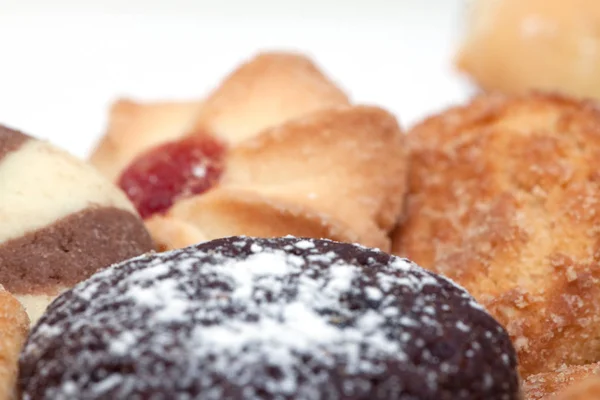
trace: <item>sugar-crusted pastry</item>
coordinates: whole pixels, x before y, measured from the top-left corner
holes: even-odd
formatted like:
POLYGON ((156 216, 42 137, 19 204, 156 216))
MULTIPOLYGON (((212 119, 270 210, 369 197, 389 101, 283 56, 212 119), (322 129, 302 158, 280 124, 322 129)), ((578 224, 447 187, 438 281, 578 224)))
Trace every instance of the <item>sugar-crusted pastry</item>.
POLYGON ((595 400, 600 398, 600 363, 577 366, 561 366, 555 371, 538 374, 529 376, 523 383, 524 396, 525 400, 595 400))
POLYGON ((483 89, 519 93, 532 89, 552 90, 572 95, 600 98, 600 76, 597 72, 600 68, 600 35, 597 30, 600 23, 600 2, 593 0, 576 0, 572 1, 556 0, 473 0, 469 12, 465 39, 458 53, 456 61, 459 68, 471 76, 483 89))
POLYGON ((59 297, 32 331, 20 360, 20 388, 24 400, 63 398, 109 399, 148 398, 188 398, 245 400, 394 399, 520 399, 519 382, 516 367, 516 355, 505 330, 462 289, 446 279, 426 271, 407 260, 359 246, 328 241, 292 238, 262 239, 231 237, 169 252, 138 257, 102 271, 59 297))
POLYGON ((24 309, 17 299, 15 298, 0 285, 0 399, 5 400, 11 400, 16 399, 16 388, 18 360, 21 349, 26 339, 29 329, 29 319, 24 309))
POLYGON ((0 283, 23 303, 32 321, 36 320, 51 300, 61 291, 86 278, 99 269, 115 262, 152 250, 153 246, 152 240, 133 206, 122 192, 90 166, 49 144, 12 129, 0 126, 0 283))
POLYGON ((600 377, 596 375, 585 380, 573 386, 568 388, 551 398, 553 400, 596 400, 600 398, 600 377))
MULTIPOLYGON (((289 234, 357 242, 390 250, 388 232, 395 224, 401 212, 407 170, 403 134, 394 116, 380 108, 350 105, 346 96, 305 57, 287 53, 269 53, 260 55, 238 68, 202 103, 192 128, 187 131, 189 113, 185 114, 186 124, 176 124, 164 136, 165 143, 157 144, 158 129, 148 139, 144 130, 120 131, 114 122, 109 129, 109 134, 117 138, 127 138, 115 143, 128 149, 122 153, 131 158, 126 166, 119 157, 109 168, 111 154, 99 148, 92 158, 94 162, 101 153, 103 162, 94 164, 114 179, 114 168, 120 171, 116 181, 136 206, 157 242, 165 249, 182 247, 204 240, 233 235, 278 236, 289 234)), ((152 118, 152 115, 139 114, 132 119, 152 118)))
POLYGON ((466 106, 456 107, 429 118, 414 128, 408 135, 411 169, 405 221, 394 235, 394 252, 412 259, 424 267, 448 276, 467 288, 507 329, 517 347, 523 375, 553 370, 564 364, 585 364, 600 360, 600 342, 593 340, 600 332, 600 284, 600 110, 592 103, 539 93, 516 97, 497 95, 480 96, 466 106))

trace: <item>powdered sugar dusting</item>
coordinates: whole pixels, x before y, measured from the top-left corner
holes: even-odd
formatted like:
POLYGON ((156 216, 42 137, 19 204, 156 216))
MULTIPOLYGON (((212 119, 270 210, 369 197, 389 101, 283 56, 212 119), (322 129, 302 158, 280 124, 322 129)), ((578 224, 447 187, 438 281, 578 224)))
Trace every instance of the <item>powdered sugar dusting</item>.
MULTIPOLYGON (((22 360, 22 372, 40 378, 27 380, 32 393, 42 387, 51 398, 103 396, 109 398, 129 398, 150 393, 211 399, 231 398, 258 399, 313 399, 349 397, 368 398, 374 393, 388 393, 382 398, 402 398, 396 394, 425 389, 425 398, 442 389, 457 394, 448 382, 460 381, 460 369, 454 364, 461 361, 435 343, 459 336, 467 359, 487 360, 486 351, 499 354, 482 367, 477 388, 490 386, 490 393, 509 391, 515 354, 506 354, 507 347, 499 341, 495 322, 485 313, 470 306, 471 296, 446 281, 405 260, 360 247, 332 242, 290 238, 269 240, 238 237, 201 244, 187 249, 137 258, 107 269, 60 297, 33 331, 22 360), (61 360, 44 359, 50 348, 60 348, 61 360), (501 380, 492 380, 496 358, 503 369, 501 380), (500 354, 504 354, 513 364, 507 366, 500 354), (78 373, 59 372, 66 367, 78 373)), ((452 398, 472 398, 471 391, 465 395, 452 398)))
POLYGON ((314 248, 314 243, 308 240, 299 240, 295 245, 297 248, 306 250, 307 249, 314 248))

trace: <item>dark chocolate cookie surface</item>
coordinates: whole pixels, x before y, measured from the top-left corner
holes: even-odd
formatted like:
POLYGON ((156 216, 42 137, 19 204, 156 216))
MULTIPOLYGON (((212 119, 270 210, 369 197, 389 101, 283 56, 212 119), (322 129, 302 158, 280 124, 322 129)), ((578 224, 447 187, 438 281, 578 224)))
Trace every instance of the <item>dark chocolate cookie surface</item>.
POLYGON ((122 263, 101 272, 59 297, 33 330, 22 355, 20 365, 20 388, 24 399, 78 398, 93 399, 171 399, 175 398, 218 399, 517 399, 519 393, 515 354, 506 332, 462 289, 404 259, 354 245, 326 241, 290 238, 262 239, 236 237, 217 240, 175 251, 139 257, 122 263))

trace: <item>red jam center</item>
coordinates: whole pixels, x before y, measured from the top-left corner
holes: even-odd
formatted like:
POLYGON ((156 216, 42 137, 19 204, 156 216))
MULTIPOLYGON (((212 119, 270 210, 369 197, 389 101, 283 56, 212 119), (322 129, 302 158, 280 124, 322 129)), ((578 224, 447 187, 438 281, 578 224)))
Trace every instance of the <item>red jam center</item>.
POLYGON ((134 160, 121 175, 118 184, 136 207, 142 218, 146 219, 156 213, 164 213, 179 199, 203 193, 218 183, 224 168, 225 145, 210 136, 198 135, 185 138, 181 140, 164 144, 151 149, 134 160))

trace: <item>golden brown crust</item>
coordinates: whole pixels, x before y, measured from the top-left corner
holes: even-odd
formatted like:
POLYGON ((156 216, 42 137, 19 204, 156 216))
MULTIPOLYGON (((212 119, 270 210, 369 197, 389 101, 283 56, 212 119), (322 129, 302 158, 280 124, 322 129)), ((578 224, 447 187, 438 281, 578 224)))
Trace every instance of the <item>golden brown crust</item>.
POLYGON ((599 324, 600 292, 600 161, 600 111, 592 104, 549 95, 534 94, 518 97, 495 95, 481 96, 465 107, 453 108, 418 125, 408 135, 411 171, 405 223, 394 235, 393 252, 407 256, 423 266, 447 275, 465 286, 508 330, 518 351, 523 375, 552 370, 563 364, 584 364, 600 360, 599 324))
POLYGON ((267 130, 231 149, 222 185, 248 188, 269 197, 319 211, 346 222, 361 238, 384 236, 396 223, 402 207, 407 175, 407 152, 404 144, 405 137, 393 115, 378 107, 352 106, 320 111, 267 130))
POLYGON ((228 76, 214 92, 207 98, 196 123, 196 129, 210 132, 232 144, 238 143, 269 127, 275 126, 288 120, 325 108, 348 105, 349 101, 345 94, 319 70, 311 60, 299 54, 275 52, 260 54, 242 65, 228 76))
POLYGON ((600 76, 597 72, 600 67, 600 38, 597 27, 600 23, 600 2, 593 0, 576 0, 572 1, 556 0, 474 0, 469 18, 467 34, 456 61, 459 68, 470 75, 485 90, 499 90, 511 93, 522 93, 529 89, 538 89, 560 91, 570 95, 600 97, 600 76))
POLYGON ((29 320, 25 311, 21 304, 9 293, 0 285, 0 399, 12 399, 16 398, 15 393, 19 353, 28 333, 29 327, 29 320))
POLYGON ((523 389, 525 400, 593 400, 600 399, 600 364, 590 364, 581 366, 563 366, 552 372, 543 373, 529 376, 523 383, 523 389))
MULTIPOLYGON (((156 216, 147 221, 148 228, 161 248, 166 249, 179 248, 204 241, 235 235, 242 235, 264 237, 278 237, 290 234, 299 237, 330 238, 334 240, 350 242, 365 242, 343 222, 333 219, 329 216, 318 214, 315 210, 282 201, 267 198, 256 192, 224 188, 178 202, 166 216, 156 216)), ((375 247, 389 247, 386 236, 366 238, 375 247)))
POLYGON ((138 155, 149 148, 168 141, 177 139, 189 132, 195 120, 202 105, 202 101, 174 102, 160 102, 150 103, 138 102, 128 99, 120 99, 113 104, 110 111, 108 130, 90 156, 90 161, 95 167, 112 181, 116 181, 124 168, 138 155))

